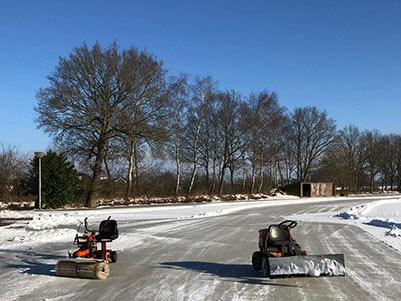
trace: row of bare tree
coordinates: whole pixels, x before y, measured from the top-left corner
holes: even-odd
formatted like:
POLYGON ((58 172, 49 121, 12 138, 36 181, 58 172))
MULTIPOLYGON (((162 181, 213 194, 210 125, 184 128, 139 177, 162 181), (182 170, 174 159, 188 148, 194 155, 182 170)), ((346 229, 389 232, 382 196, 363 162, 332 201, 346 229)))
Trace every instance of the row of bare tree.
POLYGON ((322 163, 315 175, 315 178, 327 179, 335 182, 338 187, 351 192, 358 192, 362 190, 368 190, 373 191, 377 189, 379 184, 381 190, 392 190, 401 188, 401 136, 394 134, 383 135, 378 130, 364 131, 361 132, 356 126, 350 125, 338 132, 334 143, 327 151, 322 159, 322 163))
POLYGON ((27 172, 27 162, 26 157, 21 155, 15 147, 9 146, 5 146, 4 144, 0 144, 0 201, 8 201, 23 198, 25 194, 25 190, 23 186, 23 180, 27 172))
MULTIPOLYGON (((141 179, 148 174, 152 159, 157 158, 165 172, 174 173, 174 188, 168 191, 173 194, 240 192, 261 192, 294 180, 301 181, 313 178, 329 179, 331 174, 336 183, 352 190, 359 190, 363 183, 363 176, 370 175, 371 188, 380 173, 388 183, 400 176, 391 169, 395 166, 384 163, 372 154, 378 152, 384 157, 384 149, 376 150, 376 140, 385 139, 377 132, 360 133, 354 126, 337 132, 335 122, 323 112, 314 107, 295 108, 291 113, 278 103, 278 97, 274 92, 262 91, 245 97, 235 90, 220 90, 212 77, 191 77, 185 74, 168 76, 162 62, 145 52, 132 48, 120 51, 115 43, 105 49, 96 43, 91 49, 85 44, 74 49, 68 58, 61 58, 53 73, 48 77, 49 86, 38 91, 37 98, 38 126, 54 137, 59 149, 66 152, 82 166, 88 166, 93 173, 85 205, 92 207, 96 206, 98 186, 103 175, 110 178, 120 175, 127 180, 125 198, 148 193, 140 189, 141 179), (350 157, 345 161, 343 148, 349 147, 350 157)), ((388 138, 388 148, 394 151, 392 139, 388 138)))

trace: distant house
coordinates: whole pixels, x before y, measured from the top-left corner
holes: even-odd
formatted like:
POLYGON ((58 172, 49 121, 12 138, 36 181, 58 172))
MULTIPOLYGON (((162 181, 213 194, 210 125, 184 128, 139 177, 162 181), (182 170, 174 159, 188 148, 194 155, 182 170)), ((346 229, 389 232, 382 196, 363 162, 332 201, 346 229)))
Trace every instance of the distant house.
POLYGON ((290 184, 285 186, 280 189, 289 194, 296 195, 302 197, 330 197, 334 195, 334 186, 332 182, 297 182, 299 183, 290 184))
POLYGON ((114 180, 115 183, 117 183, 125 185, 127 184, 127 180, 123 178, 121 176, 115 179, 114 180))

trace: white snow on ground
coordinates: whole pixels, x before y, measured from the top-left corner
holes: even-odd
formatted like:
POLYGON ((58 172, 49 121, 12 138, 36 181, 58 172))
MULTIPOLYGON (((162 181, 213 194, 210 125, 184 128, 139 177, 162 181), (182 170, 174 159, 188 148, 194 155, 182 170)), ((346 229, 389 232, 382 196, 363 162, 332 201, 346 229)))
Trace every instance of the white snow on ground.
MULTIPOLYGON (((111 249, 122 250, 132 248, 153 239, 159 239, 156 233, 168 230, 194 220, 227 214, 232 214, 238 211, 246 209, 285 205, 297 203, 328 202, 339 198, 302 199, 287 197, 276 197, 275 199, 239 202, 224 202, 201 204, 137 207, 107 208, 88 210, 21 211, 16 212, 6 210, 0 211, 0 219, 13 219, 32 218, 32 220, 19 220, 12 224, 1 227, 0 236, 0 256, 14 256, 17 261, 19 254, 28 254, 33 246, 48 245, 54 243, 72 242, 66 245, 66 249, 60 251, 60 256, 66 255, 68 250, 74 248, 72 244, 78 225, 88 216, 89 228, 97 228, 101 220, 106 219, 110 216, 119 222, 120 237, 112 243, 111 249), (145 225, 156 221, 158 226, 142 227, 133 233, 123 233, 125 225, 145 225), (180 223, 161 223, 164 221, 176 221, 180 223)), ((335 222, 355 224, 370 232, 382 240, 401 251, 401 200, 386 200, 385 197, 377 196, 369 199, 378 201, 353 207, 343 212, 321 213, 298 215, 289 218, 298 220, 327 222, 335 222)), ((26 267, 16 267, 1 276, 0 281, 11 279, 6 286, 0 289, 3 293, 4 300, 15 300, 23 293, 18 290, 20 283, 24 283, 25 293, 56 279, 49 275, 34 275, 25 273, 26 267)), ((43 259, 46 264, 55 264, 56 259, 43 259)), ((330 269, 330 263, 320 269, 330 269)), ((309 267, 312 275, 314 271, 313 267, 309 267)), ((80 230, 82 234, 82 225, 80 230)))
MULTIPOLYGON (((73 241, 76 230, 85 217, 88 217, 89 229, 97 228, 100 221, 109 217, 118 221, 124 221, 142 223, 149 221, 190 220, 201 218, 205 218, 227 214, 231 214, 241 210, 264 207, 293 204, 295 200, 298 204, 314 202, 325 202, 332 201, 339 198, 310 198, 300 199, 296 197, 282 196, 274 199, 253 201, 235 202, 223 202, 202 204, 136 207, 108 208, 85 210, 17 211, 4 210, 0 211, 0 218, 33 218, 28 221, 19 221, 11 225, 3 227, 0 233, 0 249, 18 248, 25 244, 66 241, 69 237, 73 241)), ((369 199, 378 199, 378 201, 365 205, 364 204, 351 208, 346 212, 337 212, 321 214, 317 213, 293 216, 288 218, 299 220, 326 222, 342 222, 355 223, 360 226, 366 226, 366 222, 373 228, 386 229, 385 235, 390 239, 400 240, 401 218, 401 200, 380 200, 381 197, 373 197, 369 199), (397 209, 393 209, 394 202, 398 205, 397 209)), ((121 237, 113 243, 118 243, 121 249, 132 247, 132 239, 127 240, 126 245, 121 241, 125 240, 121 237)), ((82 223, 79 232, 84 231, 82 223)), ((399 247, 401 251, 401 242, 399 247)))
MULTIPOLYGON (((124 221, 144 223, 146 221, 157 221, 180 220, 203 218, 225 214, 229 214, 244 209, 276 205, 285 202, 291 202, 291 200, 270 201, 214 203, 190 205, 170 206, 130 207, 86 210, 65 210, 61 211, 57 210, 49 212, 43 211, 20 211, 18 212, 6 210, 1 211, 0 217, 5 218, 32 218, 32 220, 20 221, 8 226, 2 227, 2 231, 0 231, 0 250, 5 249, 19 248, 25 245, 49 242, 73 241, 77 229, 80 224, 80 232, 83 231, 83 222, 85 217, 88 217, 89 229, 97 228, 100 220, 106 219, 110 216, 117 221, 124 221)), ((142 238, 137 239, 135 235, 132 237, 121 236, 112 243, 118 245, 118 249, 123 249, 135 246, 135 242, 141 243, 142 238)))
POLYGON ((339 212, 313 213, 296 215, 292 216, 287 216, 288 219, 292 219, 310 222, 344 223, 358 226, 385 243, 401 252, 401 198, 399 199, 383 199, 369 203, 360 204, 349 208, 345 211, 339 212))
POLYGON ((4 219, 11 218, 20 218, 24 217, 23 215, 18 213, 19 212, 8 210, 0 210, 0 218, 6 218, 4 219))

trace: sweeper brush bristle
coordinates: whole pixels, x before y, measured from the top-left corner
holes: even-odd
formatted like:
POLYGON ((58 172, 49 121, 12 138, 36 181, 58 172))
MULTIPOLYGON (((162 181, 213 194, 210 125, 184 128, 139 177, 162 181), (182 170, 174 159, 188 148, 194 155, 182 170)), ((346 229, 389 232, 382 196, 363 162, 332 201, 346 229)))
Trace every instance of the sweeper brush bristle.
POLYGON ((56 276, 71 277, 83 278, 94 279, 106 279, 109 275, 110 270, 109 265, 105 262, 100 260, 82 259, 64 259, 66 260, 61 260, 57 262, 56 269, 56 276))

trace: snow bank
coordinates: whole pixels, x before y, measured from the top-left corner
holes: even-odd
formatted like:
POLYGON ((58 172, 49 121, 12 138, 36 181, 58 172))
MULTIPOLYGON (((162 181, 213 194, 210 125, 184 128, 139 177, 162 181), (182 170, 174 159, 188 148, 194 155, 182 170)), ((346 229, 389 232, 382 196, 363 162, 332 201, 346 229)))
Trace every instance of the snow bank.
POLYGON ((60 225, 63 224, 69 224, 76 223, 78 219, 78 214, 75 213, 71 214, 66 213, 61 215, 49 213, 44 213, 33 217, 33 220, 28 223, 27 228, 30 229, 35 230, 39 230, 55 228, 60 225))
POLYGON ((400 227, 398 227, 394 225, 391 229, 392 230, 390 230, 386 232, 386 236, 391 236, 397 238, 401 237, 401 231, 400 227))
POLYGON ((11 219, 21 218, 26 217, 21 214, 15 211, 7 210, 1 210, 0 213, 0 218, 11 219))
POLYGON ((358 226, 385 243, 401 252, 401 198, 394 199, 385 199, 381 197, 382 199, 368 203, 359 204, 355 206, 351 207, 344 211, 339 212, 317 213, 302 214, 290 216, 286 218, 310 222, 317 222, 340 223, 350 224, 358 226))
POLYGON ((3 227, 0 236, 0 251, 5 250, 25 248, 29 248, 34 245, 46 243, 71 242, 71 244, 76 234, 76 230, 70 229, 50 229, 39 231, 33 231, 27 230, 23 228, 13 228, 3 227))

